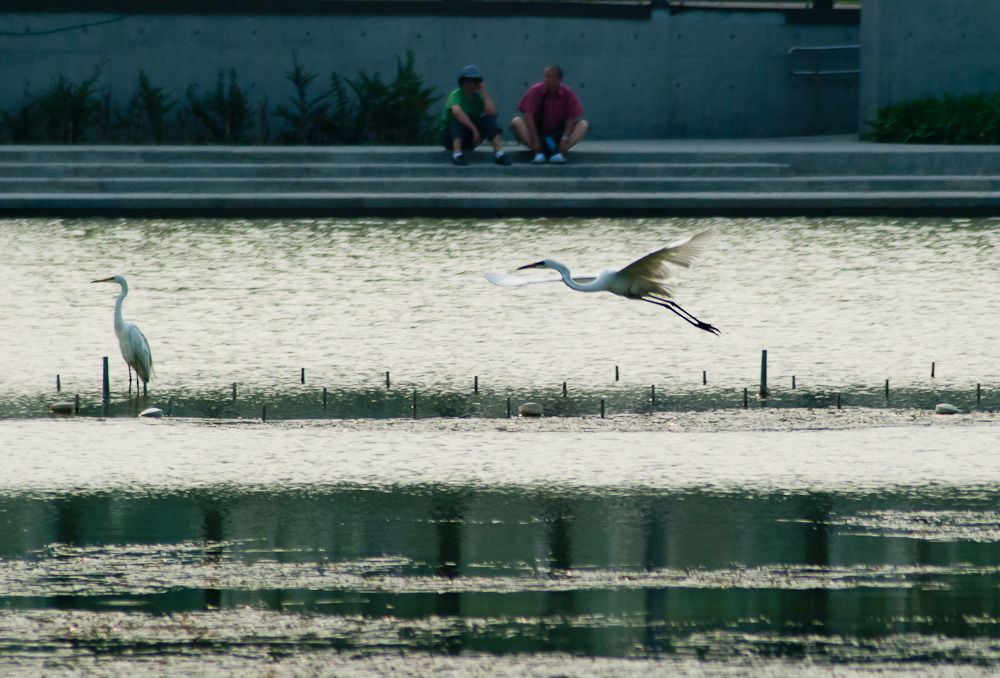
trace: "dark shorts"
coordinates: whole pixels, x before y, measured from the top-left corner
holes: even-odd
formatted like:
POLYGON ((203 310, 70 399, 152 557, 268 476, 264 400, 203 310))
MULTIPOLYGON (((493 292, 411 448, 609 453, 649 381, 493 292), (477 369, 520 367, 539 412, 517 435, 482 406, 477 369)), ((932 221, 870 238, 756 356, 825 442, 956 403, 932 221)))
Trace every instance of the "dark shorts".
MULTIPOLYGON (((452 143, 455 138, 462 136, 462 149, 468 151, 474 148, 472 131, 453 118, 448 126, 441 130, 440 137, 441 144, 448 150, 452 150, 452 143)), ((474 121, 483 141, 490 141, 501 133, 497 123, 497 116, 489 116, 485 115, 474 121)))

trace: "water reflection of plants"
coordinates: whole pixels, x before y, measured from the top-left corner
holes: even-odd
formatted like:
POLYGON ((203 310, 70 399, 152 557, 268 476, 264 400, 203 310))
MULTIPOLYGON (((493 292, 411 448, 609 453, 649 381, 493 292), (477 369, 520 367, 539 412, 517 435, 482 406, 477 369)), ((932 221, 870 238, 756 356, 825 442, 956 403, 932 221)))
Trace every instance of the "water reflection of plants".
POLYGON ((730 492, 609 488, 482 487, 446 484, 370 487, 347 484, 290 489, 206 487, 167 491, 0 495, 1 590, 7 610, 52 610, 87 617, 74 627, 74 639, 89 649, 130 651, 138 644, 173 633, 171 653, 207 637, 215 651, 244 651, 259 640, 231 630, 252 627, 269 615, 301 614, 313 638, 279 634, 290 651, 327 644, 350 650, 513 653, 561 651, 592 656, 653 656, 697 653, 707 661, 738 652, 759 657, 910 660, 945 639, 957 649, 954 661, 997 660, 997 653, 979 654, 960 639, 997 637, 996 533, 973 541, 943 525, 931 538, 882 533, 881 527, 856 524, 879 515, 894 523, 912 518, 934 528, 928 517, 966 515, 994 521, 997 489, 896 488, 878 492, 730 492), (118 607, 130 609, 129 629, 170 617, 172 628, 146 629, 138 638, 117 632, 118 607), (16 537, 25 533, 38 536, 36 549, 16 537))

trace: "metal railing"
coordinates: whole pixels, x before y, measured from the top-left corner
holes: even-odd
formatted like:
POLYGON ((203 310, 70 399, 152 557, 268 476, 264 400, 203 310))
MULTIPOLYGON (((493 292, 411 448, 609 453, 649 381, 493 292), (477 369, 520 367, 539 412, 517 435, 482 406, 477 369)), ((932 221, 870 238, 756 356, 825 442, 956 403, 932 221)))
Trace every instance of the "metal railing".
POLYGON ((859 60, 860 45, 841 45, 835 46, 793 47, 788 50, 786 57, 786 61, 790 75, 809 75, 813 76, 826 75, 851 75, 860 73, 860 65, 849 68, 828 68, 824 69, 820 67, 820 61, 827 55, 848 55, 853 51, 855 60, 859 60), (811 70, 803 70, 795 67, 796 56, 801 54, 808 55, 812 66, 811 70))

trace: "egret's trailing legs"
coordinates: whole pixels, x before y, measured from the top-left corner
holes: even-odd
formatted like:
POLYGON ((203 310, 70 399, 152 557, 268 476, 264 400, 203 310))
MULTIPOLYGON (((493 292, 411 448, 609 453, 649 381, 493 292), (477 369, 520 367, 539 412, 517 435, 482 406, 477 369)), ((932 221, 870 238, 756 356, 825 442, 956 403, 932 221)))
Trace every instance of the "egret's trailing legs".
POLYGON ((700 329, 707 331, 716 335, 720 335, 722 331, 708 323, 699 320, 672 300, 662 299, 651 295, 647 297, 635 297, 637 298, 663 307, 673 312, 687 322, 700 329))

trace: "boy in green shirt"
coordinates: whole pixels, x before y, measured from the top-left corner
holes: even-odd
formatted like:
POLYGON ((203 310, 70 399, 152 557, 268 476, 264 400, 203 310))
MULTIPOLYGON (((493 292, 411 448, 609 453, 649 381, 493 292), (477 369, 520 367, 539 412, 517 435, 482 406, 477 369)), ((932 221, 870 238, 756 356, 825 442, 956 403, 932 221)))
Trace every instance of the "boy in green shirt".
POLYGON ((447 100, 440 128, 440 137, 442 145, 453 152, 453 163, 461 166, 468 165, 464 152, 474 149, 485 139, 490 139, 495 155, 495 162, 499 165, 508 166, 512 163, 503 152, 501 142, 501 132, 497 124, 497 108, 486 92, 481 74, 475 66, 470 65, 464 68, 458 78, 459 88, 451 93, 447 100))

